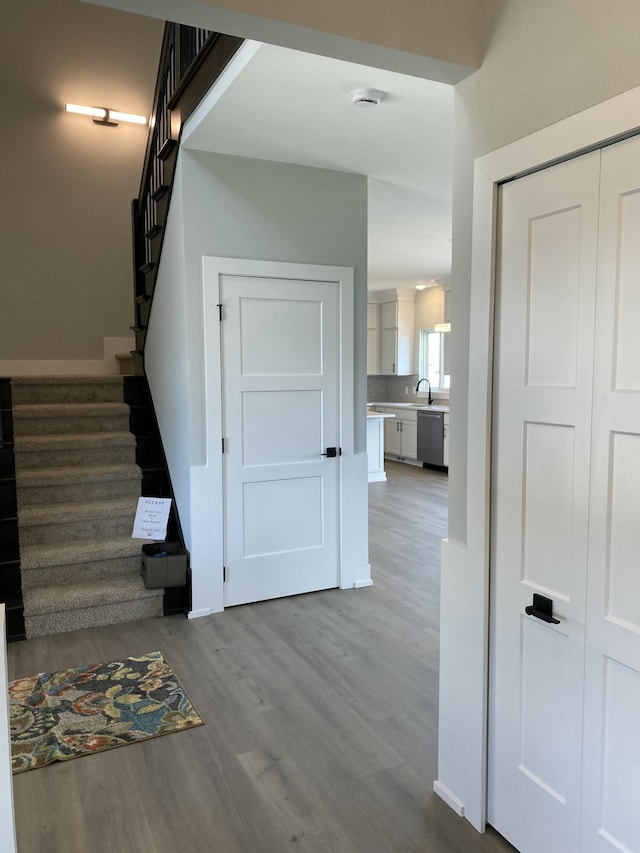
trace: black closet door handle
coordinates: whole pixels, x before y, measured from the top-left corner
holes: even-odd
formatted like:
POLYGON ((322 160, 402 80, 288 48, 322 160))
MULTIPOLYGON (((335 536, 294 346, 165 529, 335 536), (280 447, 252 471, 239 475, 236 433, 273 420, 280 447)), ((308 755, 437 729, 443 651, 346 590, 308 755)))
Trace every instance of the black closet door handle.
POLYGON ((550 598, 534 593, 533 596, 533 604, 525 607, 525 613, 548 623, 556 624, 560 624, 560 620, 553 617, 553 602, 550 598))

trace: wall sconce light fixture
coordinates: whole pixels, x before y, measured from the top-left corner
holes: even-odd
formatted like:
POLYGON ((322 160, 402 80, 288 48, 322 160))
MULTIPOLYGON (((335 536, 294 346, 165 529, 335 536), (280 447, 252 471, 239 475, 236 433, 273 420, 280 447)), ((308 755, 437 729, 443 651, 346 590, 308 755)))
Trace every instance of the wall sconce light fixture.
POLYGON ((107 108, 102 108, 71 104, 65 104, 65 110, 74 113, 91 116, 94 122, 99 125, 113 127, 118 125, 120 121, 133 123, 143 125, 147 123, 146 117, 133 114, 124 113, 107 108))

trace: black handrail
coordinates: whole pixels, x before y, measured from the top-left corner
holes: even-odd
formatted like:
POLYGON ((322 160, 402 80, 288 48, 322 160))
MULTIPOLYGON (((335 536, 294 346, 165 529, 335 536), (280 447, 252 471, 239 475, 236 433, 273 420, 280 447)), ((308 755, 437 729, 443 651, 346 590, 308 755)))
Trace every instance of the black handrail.
POLYGON ((132 328, 136 337, 136 373, 144 373, 142 360, 147 328, 172 185, 178 143, 183 124, 242 43, 242 39, 199 28, 168 22, 165 26, 147 145, 138 197, 132 203, 133 254, 134 274, 134 312, 135 322, 132 328))

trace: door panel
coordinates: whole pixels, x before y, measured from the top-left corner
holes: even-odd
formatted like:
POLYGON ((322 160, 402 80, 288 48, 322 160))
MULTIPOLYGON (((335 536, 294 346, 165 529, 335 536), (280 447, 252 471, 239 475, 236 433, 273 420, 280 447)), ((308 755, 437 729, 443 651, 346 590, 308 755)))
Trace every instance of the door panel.
POLYGON ((530 215, 528 257, 530 265, 528 280, 527 357, 527 384, 551 387, 575 387, 578 349, 577 343, 579 319, 581 276, 581 257, 580 244, 582 204, 565 209, 553 209, 537 215, 530 215))
POLYGON ((597 152, 503 186, 500 195, 495 375, 493 512, 492 533, 492 597, 489 758, 489 821, 523 853, 577 852, 580 816, 585 610, 596 253, 600 156, 597 152), (559 625, 546 623, 524 612, 535 592, 551 598, 559 625))
POLYGON ((222 328, 224 471, 226 606, 338 586, 339 579, 338 552, 339 456, 331 458, 322 455, 328 447, 340 446, 338 314, 338 283, 222 276, 220 290, 223 318, 222 328))
POLYGON ((640 729, 638 714, 640 698, 640 241, 640 140, 635 138, 603 150, 602 157, 594 391, 591 479, 584 744, 584 823, 581 851, 640 851, 640 729))

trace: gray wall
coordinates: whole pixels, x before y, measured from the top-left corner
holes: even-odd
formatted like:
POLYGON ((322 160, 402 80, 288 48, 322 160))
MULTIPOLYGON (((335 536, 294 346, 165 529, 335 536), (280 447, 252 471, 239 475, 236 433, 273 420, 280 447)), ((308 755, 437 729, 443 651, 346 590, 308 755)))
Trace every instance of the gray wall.
MULTIPOLYGON (((185 212, 185 267, 189 290, 190 380, 194 399, 204 400, 202 295, 202 257, 206 255, 346 266, 355 267, 356 325, 354 336, 357 381, 355 391, 356 410, 364 411, 366 400, 366 268, 367 260, 366 177, 291 165, 201 152, 185 151, 183 161, 185 212)), ((204 464, 205 420, 203 407, 195 405, 191 410, 190 443, 193 464, 204 464)), ((364 451, 366 444, 364 420, 358 427, 356 450, 364 451)))
POLYGON ((63 113, 64 102, 103 106, 146 115, 150 113, 163 27, 159 21, 68 0, 3 0, 0 30, 0 80, 3 116, 0 149, 3 164, 0 215, 0 359, 102 359, 103 337, 130 337, 129 326, 133 321, 130 201, 137 194, 148 128, 124 124, 116 128, 98 127, 88 118, 63 113))
POLYGON ((366 353, 366 225, 367 193, 365 177, 284 164, 182 150, 180 158, 148 333, 145 361, 183 526, 190 545, 191 494, 190 469, 206 465, 204 335, 202 259, 206 255, 355 267, 357 329, 353 340, 356 353, 356 410, 364 414, 358 421, 358 450, 365 451, 366 353))
POLYGON ((455 87, 453 268, 452 273, 452 333, 454 344, 452 359, 451 424, 451 453, 454 459, 449 476, 449 538, 463 545, 466 541, 466 469, 468 358, 469 305, 471 280, 471 222, 473 159, 634 86, 640 85, 637 36, 640 31, 640 4, 632 0, 539 0, 507 0, 481 68, 455 87))

